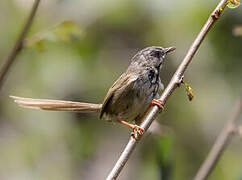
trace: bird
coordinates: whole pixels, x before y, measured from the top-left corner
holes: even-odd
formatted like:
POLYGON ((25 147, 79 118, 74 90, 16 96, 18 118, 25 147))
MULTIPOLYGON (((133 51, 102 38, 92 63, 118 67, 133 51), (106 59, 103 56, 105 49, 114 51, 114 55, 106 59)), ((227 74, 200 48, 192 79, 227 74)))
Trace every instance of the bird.
POLYGON ((40 109, 44 110, 61 111, 83 112, 90 113, 94 112, 99 113, 99 118, 112 122, 118 122, 131 128, 134 135, 137 139, 137 133, 142 136, 145 130, 139 126, 143 117, 151 106, 157 105, 158 107, 163 109, 163 102, 157 99, 164 88, 160 78, 160 73, 167 53, 174 51, 177 48, 173 47, 164 48, 159 46, 152 46, 143 49, 136 53, 131 60, 130 64, 127 69, 114 83, 108 91, 104 99, 102 104, 97 104, 91 103, 44 99, 37 99, 14 96, 9 96, 20 106, 25 108, 40 109))

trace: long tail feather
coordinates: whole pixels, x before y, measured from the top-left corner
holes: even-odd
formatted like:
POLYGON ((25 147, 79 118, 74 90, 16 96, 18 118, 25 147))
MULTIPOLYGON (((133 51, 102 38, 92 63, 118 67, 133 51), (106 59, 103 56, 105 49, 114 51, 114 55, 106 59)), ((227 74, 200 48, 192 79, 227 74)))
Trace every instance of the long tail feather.
POLYGON ((56 111, 65 111, 84 112, 98 112, 101 110, 102 104, 96 104, 80 102, 66 101, 58 100, 40 99, 25 98, 21 97, 13 96, 9 96, 14 99, 14 103, 15 102, 20 106, 25 108, 38 109, 56 111))

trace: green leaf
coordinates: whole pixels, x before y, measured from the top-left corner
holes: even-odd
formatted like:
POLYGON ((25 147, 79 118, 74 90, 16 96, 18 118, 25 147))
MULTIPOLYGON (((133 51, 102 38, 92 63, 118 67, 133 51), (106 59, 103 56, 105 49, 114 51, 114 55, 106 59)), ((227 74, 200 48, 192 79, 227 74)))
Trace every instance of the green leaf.
POLYGON ((228 2, 227 7, 233 9, 233 8, 237 8, 240 4, 240 0, 230 0, 228 1, 229 3, 228 2))
POLYGON ((47 42, 59 42, 70 43, 73 41, 79 40, 82 37, 83 33, 82 29, 74 22, 72 21, 64 21, 42 32, 40 32, 25 40, 24 45, 28 47, 32 47, 34 46, 38 48, 40 50, 44 50, 46 41, 47 42))

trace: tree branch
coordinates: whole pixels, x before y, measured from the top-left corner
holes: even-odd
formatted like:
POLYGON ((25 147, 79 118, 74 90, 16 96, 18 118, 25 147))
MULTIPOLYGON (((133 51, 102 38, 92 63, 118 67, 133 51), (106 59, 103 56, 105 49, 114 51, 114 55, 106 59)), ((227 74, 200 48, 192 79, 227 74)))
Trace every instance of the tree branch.
MULTIPOLYGON (((188 51, 185 57, 177 69, 168 85, 162 94, 160 98, 161 101, 165 104, 169 97, 173 92, 179 85, 181 82, 184 73, 191 61, 194 55, 205 37, 208 32, 212 26, 220 16, 227 3, 227 0, 221 0, 217 7, 215 9, 209 17, 207 21, 194 41, 188 51)), ((140 135, 137 141, 132 137, 130 137, 130 139, 124 150, 113 168, 109 174, 107 178, 107 180, 115 180, 118 176, 128 160, 131 154, 135 148, 137 143, 140 139, 140 135)), ((140 126, 145 129, 147 132, 147 130, 155 118, 162 109, 160 109, 156 106, 152 107, 140 126)))
POLYGON ((200 168, 194 179, 195 180, 202 180, 207 179, 207 178, 210 174, 211 173, 222 154, 225 150, 227 146, 231 141, 232 138, 237 129, 236 126, 236 121, 241 112, 242 108, 242 99, 239 100, 241 101, 238 101, 235 107, 235 109, 227 123, 224 127, 220 134, 217 138, 213 146, 206 159, 200 168))
POLYGON ((38 6, 40 2, 40 0, 35 0, 34 4, 33 5, 29 15, 27 18, 25 25, 24 25, 22 30, 14 46, 9 55, 5 61, 5 62, 2 66, 0 70, 0 90, 2 86, 6 75, 8 71, 13 63, 16 57, 21 50, 23 46, 23 42, 26 35, 33 21, 33 19, 36 13, 38 6))

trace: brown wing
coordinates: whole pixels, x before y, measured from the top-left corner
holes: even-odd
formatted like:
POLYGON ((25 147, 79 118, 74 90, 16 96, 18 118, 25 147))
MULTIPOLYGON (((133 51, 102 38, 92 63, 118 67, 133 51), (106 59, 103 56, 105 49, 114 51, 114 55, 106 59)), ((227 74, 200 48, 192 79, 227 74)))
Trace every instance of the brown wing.
POLYGON ((128 86, 129 86, 136 80, 136 76, 135 76, 131 74, 128 75, 125 73, 121 75, 118 80, 116 80, 112 87, 109 90, 105 98, 104 99, 101 111, 99 116, 101 119, 103 115, 106 111, 107 113, 107 108, 112 100, 115 98, 116 99, 118 99, 117 95, 118 96, 122 95, 125 91, 127 91, 128 86), (117 90, 119 90, 118 92, 117 94, 117 90))

